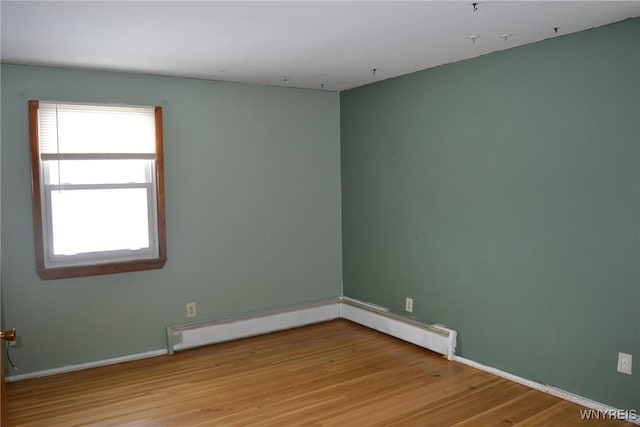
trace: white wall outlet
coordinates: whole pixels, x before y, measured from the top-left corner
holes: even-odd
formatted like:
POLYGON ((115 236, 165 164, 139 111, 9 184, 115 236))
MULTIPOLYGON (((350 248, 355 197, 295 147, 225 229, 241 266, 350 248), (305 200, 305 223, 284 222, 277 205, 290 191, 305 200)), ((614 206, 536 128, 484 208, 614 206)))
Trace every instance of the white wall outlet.
POLYGON ((186 304, 187 317, 195 317, 196 315, 196 304, 195 302, 191 302, 186 304))
POLYGON ((413 299, 409 297, 406 297, 405 308, 406 311, 409 312, 413 312, 413 299))
POLYGON ((618 358, 617 371, 626 374, 631 375, 632 373, 632 356, 633 355, 620 352, 618 356, 618 358))

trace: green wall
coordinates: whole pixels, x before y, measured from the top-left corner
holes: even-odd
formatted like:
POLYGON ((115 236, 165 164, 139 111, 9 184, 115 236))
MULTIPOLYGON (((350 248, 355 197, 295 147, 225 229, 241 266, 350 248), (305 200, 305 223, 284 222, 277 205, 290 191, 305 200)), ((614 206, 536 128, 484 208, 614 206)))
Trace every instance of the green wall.
POLYGON ((197 302, 197 320, 218 318, 341 295, 341 264, 339 122, 339 94, 331 92, 255 86, 177 78, 7 65, 2 65, 2 289, 6 325, 17 328, 22 341, 11 353, 19 374, 166 348, 165 325, 187 321, 185 303, 197 302), (65 280, 41 281, 35 271, 31 206, 27 103, 29 99, 156 105, 163 105, 168 261, 162 270, 65 280))
POLYGON ((414 298, 414 317, 429 323, 442 323, 459 331, 459 355, 535 381, 550 385, 624 409, 640 409, 640 208, 640 19, 635 19, 381 82, 341 93, 341 132, 344 294, 350 297, 384 306, 403 314, 406 295, 414 298), (618 351, 634 354, 633 377, 615 372, 618 351))

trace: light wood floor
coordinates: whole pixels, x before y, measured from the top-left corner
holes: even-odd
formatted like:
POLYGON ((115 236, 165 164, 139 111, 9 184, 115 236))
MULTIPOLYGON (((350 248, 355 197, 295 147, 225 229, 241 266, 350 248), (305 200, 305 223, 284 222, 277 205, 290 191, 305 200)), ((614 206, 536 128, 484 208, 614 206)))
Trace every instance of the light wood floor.
POLYGON ((591 425, 631 426, 621 421, 581 421, 578 406, 463 365, 445 360, 441 356, 346 321, 340 320, 278 333, 123 364, 8 384, 10 419, 13 425, 67 426, 106 425, 129 426, 263 425, 410 426, 488 426, 492 425, 551 426, 591 425))

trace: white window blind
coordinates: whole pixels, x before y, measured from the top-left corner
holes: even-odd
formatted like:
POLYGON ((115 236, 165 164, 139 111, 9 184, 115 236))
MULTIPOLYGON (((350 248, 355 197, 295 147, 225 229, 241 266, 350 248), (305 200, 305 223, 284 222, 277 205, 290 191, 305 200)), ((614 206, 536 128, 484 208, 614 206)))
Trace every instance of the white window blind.
POLYGON ((81 154, 155 154, 155 119, 153 107, 112 106, 53 103, 41 102, 39 112, 39 124, 40 152, 44 158, 48 155, 81 154))

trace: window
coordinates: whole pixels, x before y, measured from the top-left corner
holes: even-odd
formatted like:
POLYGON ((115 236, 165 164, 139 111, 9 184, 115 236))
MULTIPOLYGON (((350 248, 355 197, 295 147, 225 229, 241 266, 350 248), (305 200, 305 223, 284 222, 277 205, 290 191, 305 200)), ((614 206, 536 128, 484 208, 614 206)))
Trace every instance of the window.
POLYGON ((67 104, 29 100, 29 110, 33 211, 37 272, 43 280, 162 268, 166 261, 162 133, 162 112, 161 107, 67 104))

